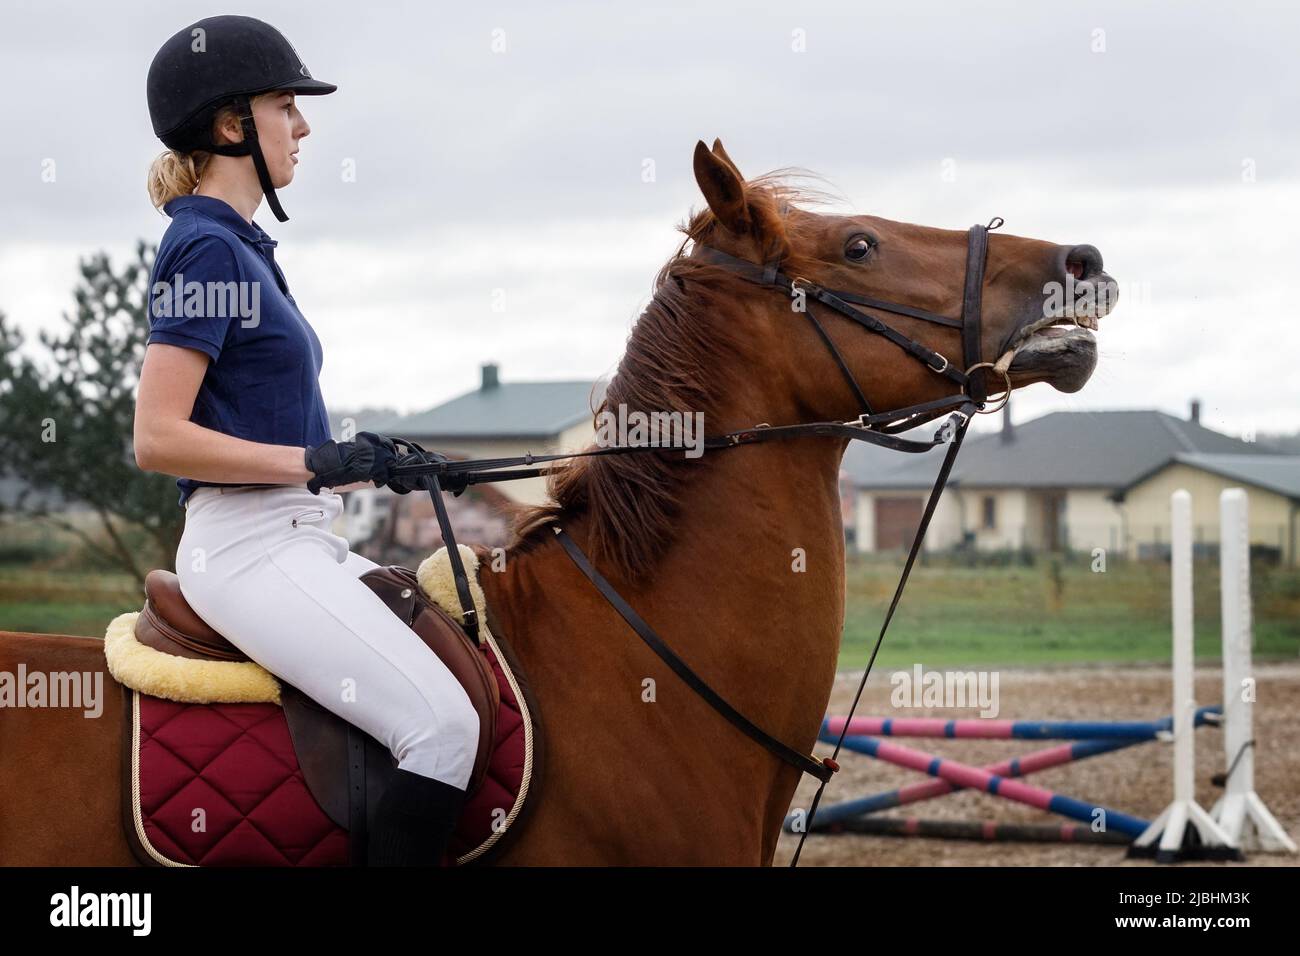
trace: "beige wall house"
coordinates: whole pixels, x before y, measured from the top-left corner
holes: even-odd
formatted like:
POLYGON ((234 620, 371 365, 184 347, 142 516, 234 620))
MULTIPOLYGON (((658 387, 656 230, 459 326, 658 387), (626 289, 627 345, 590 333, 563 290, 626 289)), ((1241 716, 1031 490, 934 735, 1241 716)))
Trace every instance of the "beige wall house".
MULTIPOLYGON (((491 458, 579 451, 594 443, 593 410, 603 398, 605 382, 575 381, 502 382, 496 363, 482 364, 479 388, 430 409, 409 415, 369 417, 356 427, 414 441, 426 449, 459 458, 491 458)), ((386 489, 362 489, 346 494, 348 500, 339 531, 363 539, 382 525, 397 495, 386 489)), ((490 484, 506 500, 519 504, 539 504, 547 499, 545 480, 539 477, 490 484)), ((463 506, 466 499, 449 499, 463 506)))
POLYGON ((1192 496, 1194 548, 1212 550, 1219 544, 1219 495, 1226 488, 1241 487, 1247 491, 1249 506, 1249 539, 1253 551, 1267 553, 1288 566, 1296 566, 1300 521, 1300 456, 1271 456, 1220 454, 1179 454, 1115 492, 1113 496, 1124 522, 1130 558, 1135 558, 1166 554, 1169 540, 1168 507, 1172 491, 1185 488, 1192 496))
MULTIPOLYGON (((1001 432, 968 437, 930 526, 924 548, 934 551, 963 546, 981 550, 1088 551, 1098 548, 1142 557, 1151 542, 1167 541, 1169 491, 1182 480, 1210 513, 1217 505, 1217 488, 1240 484, 1250 491, 1253 534, 1282 548, 1288 560, 1293 560, 1295 515, 1296 456, 1281 455, 1269 446, 1245 442, 1200 425, 1198 404, 1194 403, 1189 420, 1156 411, 1057 412, 1015 426, 1005 412, 1001 432)), ((843 463, 851 477, 855 495, 849 543, 859 554, 901 550, 910 544, 939 464, 940 451, 909 457, 861 443, 852 443, 843 463)), ((1218 518, 1197 520, 1208 528, 1218 518)))

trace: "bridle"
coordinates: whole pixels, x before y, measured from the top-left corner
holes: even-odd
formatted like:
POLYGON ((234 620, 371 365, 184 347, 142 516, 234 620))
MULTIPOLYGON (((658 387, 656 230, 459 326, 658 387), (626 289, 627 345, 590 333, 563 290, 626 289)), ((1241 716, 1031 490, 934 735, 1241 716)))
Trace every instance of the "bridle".
POLYGON ((833 356, 863 411, 859 419, 873 419, 888 433, 909 429, 951 408, 973 402, 984 413, 996 412, 1009 398, 1011 386, 1008 372, 991 362, 982 361, 982 291, 987 258, 988 232, 1003 225, 1002 217, 996 217, 987 225, 972 225, 967 233, 967 254, 961 317, 956 319, 913 307, 840 290, 830 290, 799 276, 791 276, 781 271, 779 259, 760 266, 698 242, 692 258, 721 267, 749 282, 786 291, 798 303, 833 356), (956 383, 961 393, 938 400, 888 412, 898 419, 891 428, 872 408, 840 352, 807 303, 810 298, 873 333, 881 335, 926 366, 931 371, 956 383), (949 359, 854 306, 863 306, 961 330, 964 371, 951 365, 949 359), (982 408, 987 399, 987 387, 982 368, 997 372, 1003 376, 1004 400, 992 409, 982 408))
MULTIPOLYGON (((989 231, 1004 224, 999 216, 986 225, 970 226, 960 319, 845 291, 827 289, 802 277, 782 273, 778 259, 760 266, 698 242, 691 258, 722 268, 749 282, 790 294, 795 312, 799 304, 839 366, 863 411, 850 422, 819 422, 777 426, 763 425, 704 439, 704 450, 721 450, 769 441, 811 436, 856 439, 907 453, 921 453, 945 442, 949 446, 928 499, 892 599, 848 714, 852 718, 973 415, 999 410, 1009 398, 1012 384, 1004 364, 982 361, 982 298, 989 231), (874 411, 842 355, 807 303, 810 298, 875 334, 882 335, 933 372, 954 382, 960 391, 952 396, 884 412, 874 411), (952 366, 946 357, 861 310, 859 306, 960 329, 964 370, 952 366), (929 442, 897 437, 898 433, 946 413, 953 413, 929 442), (1005 394, 996 408, 984 409, 988 399, 984 368, 1002 375, 1005 394)), ((682 446, 605 446, 578 453, 458 461, 427 451, 412 441, 394 437, 393 442, 409 449, 392 468, 394 477, 423 477, 432 500, 452 568, 466 633, 478 643, 478 623, 463 563, 442 495, 446 490, 458 497, 470 484, 538 477, 552 472, 535 464, 599 455, 680 451, 682 446)), ((766 733, 721 697, 668 646, 614 588, 558 524, 551 527, 567 555, 632 629, 682 680, 734 726, 782 760, 820 781, 790 866, 795 866, 827 782, 839 768, 837 761, 850 720, 846 720, 831 757, 818 758, 794 749, 766 733)))

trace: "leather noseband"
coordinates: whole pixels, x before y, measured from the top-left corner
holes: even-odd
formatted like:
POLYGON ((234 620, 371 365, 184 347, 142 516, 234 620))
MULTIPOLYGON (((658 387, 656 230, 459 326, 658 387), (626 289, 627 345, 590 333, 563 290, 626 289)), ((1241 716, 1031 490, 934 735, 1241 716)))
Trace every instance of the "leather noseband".
MULTIPOLYGON (((802 277, 781 272, 778 261, 760 266, 699 242, 692 257, 723 268, 747 281, 784 290, 798 303, 837 362, 863 410, 860 418, 872 417, 876 423, 887 417, 897 428, 880 428, 886 432, 911 428, 950 409, 972 402, 981 410, 988 397, 987 383, 981 369, 993 369, 993 363, 982 362, 982 292, 987 258, 988 232, 1003 225, 1002 217, 996 217, 987 225, 974 224, 969 230, 961 317, 956 319, 913 307, 842 290, 829 290, 802 277), (877 415, 872 408, 840 352, 810 308, 808 298, 820 303, 873 333, 880 334, 934 372, 954 382, 961 391, 954 396, 877 415), (952 366, 946 357, 855 306, 888 312, 961 330, 964 371, 952 366)), ((1010 382, 1005 380, 1005 392, 1009 398, 1010 382)))

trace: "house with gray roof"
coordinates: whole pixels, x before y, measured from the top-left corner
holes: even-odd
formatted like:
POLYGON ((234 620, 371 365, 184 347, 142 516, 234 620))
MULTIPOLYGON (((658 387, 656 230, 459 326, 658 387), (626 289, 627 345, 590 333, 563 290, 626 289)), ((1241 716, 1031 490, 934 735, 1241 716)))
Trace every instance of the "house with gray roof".
MULTIPOLYGON (((603 397, 605 382, 585 380, 503 382, 495 362, 481 365, 480 387, 429 409, 407 415, 388 415, 369 420, 361 428, 409 439, 428 449, 459 458, 507 457, 581 450, 595 442, 594 413, 603 397)), ((500 483, 495 486, 514 501, 528 504, 541 503, 546 499, 545 480, 537 478, 500 483)))
MULTIPOLYGON (((962 545, 983 550, 1026 549, 1039 551, 1104 549, 1140 557, 1161 540, 1168 542, 1168 484, 1181 482, 1193 492, 1199 533, 1208 534, 1211 523, 1217 534, 1217 486, 1246 485, 1252 500, 1252 534, 1292 542, 1283 549, 1287 560, 1294 560, 1295 496, 1291 493, 1300 459, 1263 444, 1243 441, 1205 427, 1199 420, 1199 403, 1194 402, 1188 420, 1151 410, 1052 413, 1014 426, 1006 410, 1000 432, 968 436, 930 526, 924 547, 931 551, 962 545), (1192 487, 1192 473, 1213 478, 1192 487)), ((857 552, 894 551, 909 545, 940 463, 941 450, 926 455, 904 456, 861 443, 851 443, 842 464, 854 488, 852 539, 857 552)))
POLYGON ((1125 519, 1126 536, 1135 557, 1162 555, 1167 552, 1168 501, 1173 490, 1184 488, 1192 495, 1194 543, 1202 551, 1213 551, 1219 541, 1219 495, 1225 488, 1238 487, 1247 491, 1249 537, 1252 553, 1295 567, 1300 536, 1300 455, 1178 453, 1118 489, 1110 496, 1125 519))

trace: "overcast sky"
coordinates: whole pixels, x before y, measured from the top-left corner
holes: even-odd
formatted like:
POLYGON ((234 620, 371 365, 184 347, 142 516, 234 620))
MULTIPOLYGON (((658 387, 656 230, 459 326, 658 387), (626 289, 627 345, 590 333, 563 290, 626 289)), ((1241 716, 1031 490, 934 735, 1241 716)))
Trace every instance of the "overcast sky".
MULTIPOLYGON (((1300 430, 1299 318, 1292 300, 1300 206, 1300 94, 1295 5, 1238 3, 871 3, 411 3, 318 1, 308 5, 264 1, 238 8, 283 30, 316 77, 338 84, 338 93, 298 100, 313 132, 303 143, 295 182, 279 195, 292 220, 281 225, 264 205, 255 218, 280 244, 276 256, 326 352, 321 385, 331 408, 383 403, 413 412, 475 387, 481 361, 499 361, 503 379, 593 378, 612 373, 657 269, 681 240, 673 227, 701 200, 690 172, 694 142, 720 137, 746 175, 796 165, 825 176, 852 210, 954 229, 1001 214, 1010 233, 1098 246, 1121 287, 1120 308, 1101 324, 1099 369, 1082 392, 1066 396, 1041 384, 1016 394, 1017 421, 1057 409, 1156 408, 1184 416, 1191 397, 1201 398, 1205 423, 1232 432, 1300 430)), ((158 242, 168 221, 148 203, 143 177, 161 146, 151 133, 145 97, 146 70, 161 42, 192 21, 228 10, 190 2, 5 2, 0 47, 8 133, 0 139, 0 308, 33 337, 72 309, 78 259, 102 249, 123 263, 139 237, 158 242)))

